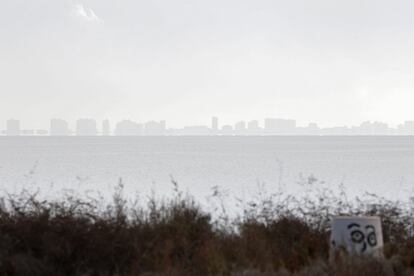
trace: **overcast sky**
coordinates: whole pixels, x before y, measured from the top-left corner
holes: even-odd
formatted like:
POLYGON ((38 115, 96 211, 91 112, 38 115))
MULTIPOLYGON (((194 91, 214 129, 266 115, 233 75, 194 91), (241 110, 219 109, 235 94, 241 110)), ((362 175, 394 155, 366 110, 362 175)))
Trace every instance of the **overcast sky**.
POLYGON ((414 118, 414 1, 354 0, 165 0, 0 0, 0 127, 7 118, 21 119, 25 128, 47 127, 49 118, 56 117, 72 121, 79 117, 108 118, 112 120, 129 119, 139 121, 166 119, 169 126, 178 127, 184 125, 209 123, 211 115, 219 116, 222 123, 269 117, 293 118, 298 120, 299 125, 316 122, 323 126, 359 124, 363 120, 380 120, 395 124, 414 118))

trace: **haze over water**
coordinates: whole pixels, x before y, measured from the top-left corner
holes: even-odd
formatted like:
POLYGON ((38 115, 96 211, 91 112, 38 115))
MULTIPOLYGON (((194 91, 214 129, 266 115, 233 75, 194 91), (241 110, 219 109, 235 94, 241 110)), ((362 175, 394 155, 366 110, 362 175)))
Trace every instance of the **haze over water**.
POLYGON ((258 186, 264 185, 268 191, 277 191, 280 187, 289 193, 295 193, 304 189, 297 183, 310 176, 314 176, 321 182, 320 187, 329 187, 335 189, 342 183, 350 195, 362 195, 365 191, 385 196, 389 198, 405 198, 414 183, 414 137, 318 137, 256 136, 254 137, 65 137, 0 137, 0 180, 3 189, 9 192, 18 192, 23 188, 31 190, 39 189, 44 194, 55 196, 68 189, 81 193, 92 190, 109 197, 121 177, 127 194, 149 195, 153 189, 158 195, 169 195, 172 190, 171 178, 175 179, 182 189, 189 192, 199 198, 204 198, 212 193, 212 187, 217 186, 226 191, 233 197, 247 199, 258 192, 258 186))

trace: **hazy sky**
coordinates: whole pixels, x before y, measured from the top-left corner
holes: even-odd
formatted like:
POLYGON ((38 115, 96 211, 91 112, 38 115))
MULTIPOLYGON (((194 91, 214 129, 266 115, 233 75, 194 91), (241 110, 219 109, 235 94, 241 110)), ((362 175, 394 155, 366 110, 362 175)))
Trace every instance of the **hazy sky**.
POLYGON ((357 124, 364 120, 380 120, 395 124, 407 119, 414 119, 414 2, 397 0, 248 0, 86 0, 82 1, 58 0, 0 0, 0 126, 4 125, 3 121, 11 117, 21 119, 24 127, 46 127, 50 117, 59 117, 72 121, 79 117, 108 118, 113 120, 128 119, 139 121, 154 119, 166 119, 169 126, 208 123, 212 114, 220 117, 222 123, 269 117, 296 118, 300 126, 313 121, 325 126, 349 124, 357 124))

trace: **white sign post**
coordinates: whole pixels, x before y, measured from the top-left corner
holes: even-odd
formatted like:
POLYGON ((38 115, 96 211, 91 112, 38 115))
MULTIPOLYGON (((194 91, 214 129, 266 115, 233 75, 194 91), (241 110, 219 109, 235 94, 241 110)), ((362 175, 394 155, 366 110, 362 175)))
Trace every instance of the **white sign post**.
POLYGON ((331 247, 330 253, 331 261, 335 258, 337 252, 344 250, 347 254, 366 255, 378 258, 383 258, 383 238, 380 218, 375 216, 371 217, 353 217, 339 216, 337 217, 333 217, 331 232, 330 249, 331 247))

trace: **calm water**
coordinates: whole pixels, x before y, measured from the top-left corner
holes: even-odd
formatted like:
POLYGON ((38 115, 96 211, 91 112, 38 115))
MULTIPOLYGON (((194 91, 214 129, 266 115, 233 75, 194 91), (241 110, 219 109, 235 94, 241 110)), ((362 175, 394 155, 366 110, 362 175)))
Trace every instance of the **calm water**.
POLYGON ((300 190, 299 182, 301 178, 313 175, 329 187, 337 187, 340 183, 344 184, 350 194, 355 195, 368 191, 394 198, 406 197, 414 185, 414 137, 127 137, 70 137, 64 138, 42 137, 0 137, 0 178, 1 188, 10 192, 18 191, 23 188, 32 189, 38 188, 44 193, 58 193, 65 189, 73 189, 81 193, 88 190, 98 190, 105 195, 111 193, 121 177, 128 193, 149 194, 152 189, 159 194, 170 194, 172 189, 171 180, 172 176, 183 189, 199 197, 209 195, 213 186, 220 186, 230 194, 245 198, 257 192, 259 184, 265 185, 267 190, 272 191, 282 187, 291 193, 300 190))

